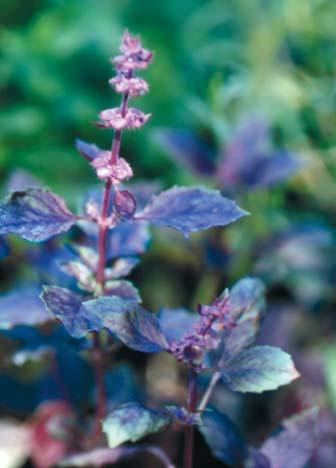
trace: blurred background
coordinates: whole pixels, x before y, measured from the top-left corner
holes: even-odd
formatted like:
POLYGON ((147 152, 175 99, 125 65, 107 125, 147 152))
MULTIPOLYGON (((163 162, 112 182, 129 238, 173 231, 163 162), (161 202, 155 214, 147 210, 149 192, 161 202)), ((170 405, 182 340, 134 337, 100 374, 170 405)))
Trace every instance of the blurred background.
MULTIPOLYGON (((151 91, 133 104, 153 116, 141 130, 124 134, 121 154, 133 165, 136 181, 150 181, 153 188, 197 184, 219 189, 252 214, 227 229, 214 229, 185 241, 179 234, 155 230, 149 248, 131 277, 139 288, 146 308, 157 311, 164 306, 194 308, 198 302, 207 303, 242 276, 255 275, 263 279, 267 286, 269 313, 262 326, 260 342, 279 345, 293 354, 302 378, 287 388, 259 396, 237 397, 219 389, 214 403, 236 421, 252 443, 258 443, 281 418, 313 405, 322 407, 321 442, 311 466, 326 468, 334 466, 336 451, 336 335, 335 307, 336 147, 336 3, 332 0, 171 0, 164 2, 153 0, 2 0, 0 15, 0 174, 3 196, 18 169, 25 171, 64 197, 73 209, 79 206, 84 193, 97 184, 93 171, 75 150, 74 141, 79 138, 106 148, 110 146, 112 133, 90 124, 102 109, 116 105, 120 101, 107 84, 113 73, 109 58, 116 53, 124 28, 141 35, 144 46, 154 50, 154 61, 144 74, 151 91)), ((157 357, 147 359, 120 351, 119 361, 129 360, 152 399, 159 401, 182 399, 180 385, 181 376, 168 357, 165 367, 157 357)), ((23 258, 27 243, 10 238, 4 241, 0 275, 0 287, 3 292, 24 281, 35 281, 39 274, 23 258)), ((22 418, 36 407, 36 401, 22 411, 0 396, 0 406, 4 413, 22 418)), ((210 453, 204 446, 195 466, 209 466, 210 453)), ((41 371, 37 363, 21 372, 26 377, 41 371)), ((5 373, 18 374, 3 363, 5 373)))

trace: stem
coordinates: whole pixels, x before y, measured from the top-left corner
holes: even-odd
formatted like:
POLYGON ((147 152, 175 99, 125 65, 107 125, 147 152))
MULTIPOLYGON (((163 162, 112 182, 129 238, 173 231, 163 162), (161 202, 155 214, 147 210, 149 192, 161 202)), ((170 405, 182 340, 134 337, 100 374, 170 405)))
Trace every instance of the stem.
MULTIPOLYGON (((111 164, 115 164, 118 160, 121 141, 121 130, 115 130, 114 136, 111 149, 111 164)), ((121 117, 125 117, 127 111, 127 107, 129 98, 129 93, 125 92, 127 93, 123 94, 122 100, 120 108, 121 110, 121 117)))
POLYGON ((213 391, 217 383, 220 378, 220 373, 216 372, 212 377, 207 389, 204 394, 200 403, 198 407, 198 411, 202 412, 205 410, 210 399, 213 391))
MULTIPOLYGON (((193 464, 193 450, 194 430, 194 426, 186 426, 185 431, 185 436, 184 459, 184 468, 192 468, 193 464)), ((197 399, 197 376, 196 372, 192 369, 189 370, 188 398, 188 413, 194 413, 196 409, 197 399)))
MULTIPOLYGON (((102 349, 98 332, 93 332, 93 353, 92 353, 94 365, 95 378, 97 393, 97 406, 92 439, 94 439, 101 434, 101 420, 105 417, 106 411, 106 403, 107 401, 104 380, 104 354, 102 349)), ((97 246, 98 252, 98 262, 96 274, 96 278, 97 282, 100 286, 101 292, 104 293, 105 279, 106 253, 106 243, 108 228, 107 220, 109 213, 109 205, 112 182, 108 178, 103 189, 97 246)), ((111 164, 115 164, 118 160, 121 141, 121 130, 116 130, 113 137, 110 160, 111 164)), ((120 107, 122 118, 126 115, 129 97, 129 93, 124 93, 120 107)))

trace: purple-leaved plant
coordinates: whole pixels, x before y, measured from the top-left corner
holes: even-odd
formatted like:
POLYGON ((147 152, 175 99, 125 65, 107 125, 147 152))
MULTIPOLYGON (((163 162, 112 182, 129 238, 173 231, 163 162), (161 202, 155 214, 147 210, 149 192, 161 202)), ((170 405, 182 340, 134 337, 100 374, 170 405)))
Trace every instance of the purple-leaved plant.
MULTIPOLYGON (((145 80, 136 75, 136 71, 145 69, 152 60, 152 53, 143 47, 139 39, 126 31, 123 36, 119 55, 112 60, 117 74, 108 82, 122 97, 120 106, 101 111, 96 126, 114 131, 111 150, 102 150, 96 145, 78 140, 75 147, 90 163, 98 178, 104 185, 102 194, 92 193, 86 198, 84 212, 78 215, 71 212, 62 198, 42 187, 29 187, 14 191, 0 205, 0 235, 15 234, 34 242, 41 242, 66 232, 75 225, 83 231, 85 240, 71 247, 71 257, 62 260, 60 269, 74 280, 71 287, 45 286, 41 297, 52 318, 60 322, 73 339, 84 339, 84 348, 88 348, 95 374, 96 394, 96 409, 93 423, 85 430, 68 437, 66 444, 57 445, 49 460, 43 468, 59 462, 61 466, 101 466, 144 452, 154 455, 167 467, 173 468, 173 464, 160 448, 150 445, 124 446, 124 442, 135 442, 148 434, 164 430, 174 424, 184 425, 185 432, 184 468, 191 468, 193 464, 193 439, 195 426, 199 428, 216 456, 232 466, 277 467, 277 456, 297 460, 295 467, 302 467, 312 452, 309 424, 311 413, 285 425, 285 436, 270 439, 258 450, 250 449, 242 442, 238 442, 225 417, 207 409, 213 391, 220 379, 231 391, 260 393, 287 384, 298 376, 290 356, 279 348, 253 345, 264 308, 264 286, 258 279, 246 278, 239 281, 230 291, 226 291, 209 305, 199 305, 197 315, 181 309, 173 310, 165 309, 157 316, 140 307, 140 294, 131 283, 122 279, 138 264, 137 256, 143 252, 148 239, 147 224, 174 228, 185 235, 215 226, 225 226, 248 214, 233 201, 223 197, 218 191, 199 187, 174 187, 148 199, 123 186, 134 175, 131 166, 120 154, 122 132, 127 129, 137 129, 146 123, 150 115, 128 105, 130 99, 144 94, 149 88, 145 80), (135 401, 127 402, 108 412, 105 382, 105 354, 108 350, 103 330, 132 349, 148 353, 167 352, 187 368, 189 376, 187 407, 149 408, 135 401), (290 457, 279 453, 287 443, 287 438, 301 430, 303 443, 291 448, 290 457), (209 375, 209 385, 203 395, 199 395, 198 376, 201 372, 209 375), (78 451, 62 459, 65 454, 78 451)), ((32 324, 44 323, 48 316, 35 304, 36 290, 31 289, 1 298, 8 313, 2 317, 4 326, 9 328, 19 323, 32 324), (28 305, 29 317, 23 318, 16 308, 20 301, 28 305)), ((35 460, 40 460, 36 452, 40 440, 47 440, 45 422, 55 413, 55 405, 39 411, 44 417, 42 426, 36 426, 30 452, 35 460)), ((43 466, 40 461, 35 462, 36 467, 43 466)))

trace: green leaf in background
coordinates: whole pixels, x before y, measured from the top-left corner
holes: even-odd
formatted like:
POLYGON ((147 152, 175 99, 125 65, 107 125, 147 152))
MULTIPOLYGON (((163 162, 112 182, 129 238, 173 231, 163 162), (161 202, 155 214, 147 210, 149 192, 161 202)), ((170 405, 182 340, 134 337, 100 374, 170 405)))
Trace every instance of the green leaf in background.
POLYGON ((168 412, 161 410, 147 408, 136 402, 131 402, 120 406, 110 413, 108 414, 103 423, 103 430, 107 437, 109 447, 112 448, 116 447, 121 444, 128 441, 134 442, 146 436, 146 435, 158 432, 169 426, 171 422, 171 418, 168 412))

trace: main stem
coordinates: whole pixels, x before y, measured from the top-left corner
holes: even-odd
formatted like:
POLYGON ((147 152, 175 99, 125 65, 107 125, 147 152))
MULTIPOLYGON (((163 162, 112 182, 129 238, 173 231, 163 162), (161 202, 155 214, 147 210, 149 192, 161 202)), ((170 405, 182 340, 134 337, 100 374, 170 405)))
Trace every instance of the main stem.
MULTIPOLYGON (((95 378, 97 393, 97 406, 93 434, 93 438, 98 437, 101 432, 101 422, 106 413, 106 405, 107 401, 104 380, 104 354, 101 346, 99 333, 94 331, 93 338, 93 357, 95 378)), ((104 294, 105 278, 106 254, 106 243, 108 228, 107 220, 109 215, 110 202, 110 198, 112 182, 108 179, 105 184, 102 197, 97 247, 98 251, 98 263, 96 273, 96 278, 97 282, 100 286, 101 293, 104 294)), ((116 130, 113 137, 110 160, 112 165, 117 162, 119 155, 121 140, 121 130, 116 130)), ((129 98, 129 93, 124 93, 121 104, 121 115, 124 117, 127 111, 127 106, 129 98)))
MULTIPOLYGON (((192 468, 193 464, 193 450, 194 430, 193 426, 186 426, 185 431, 184 461, 184 468, 192 468)), ((194 413, 196 409, 197 399, 197 376, 196 372, 192 369, 189 370, 188 397, 188 413, 194 413)))

